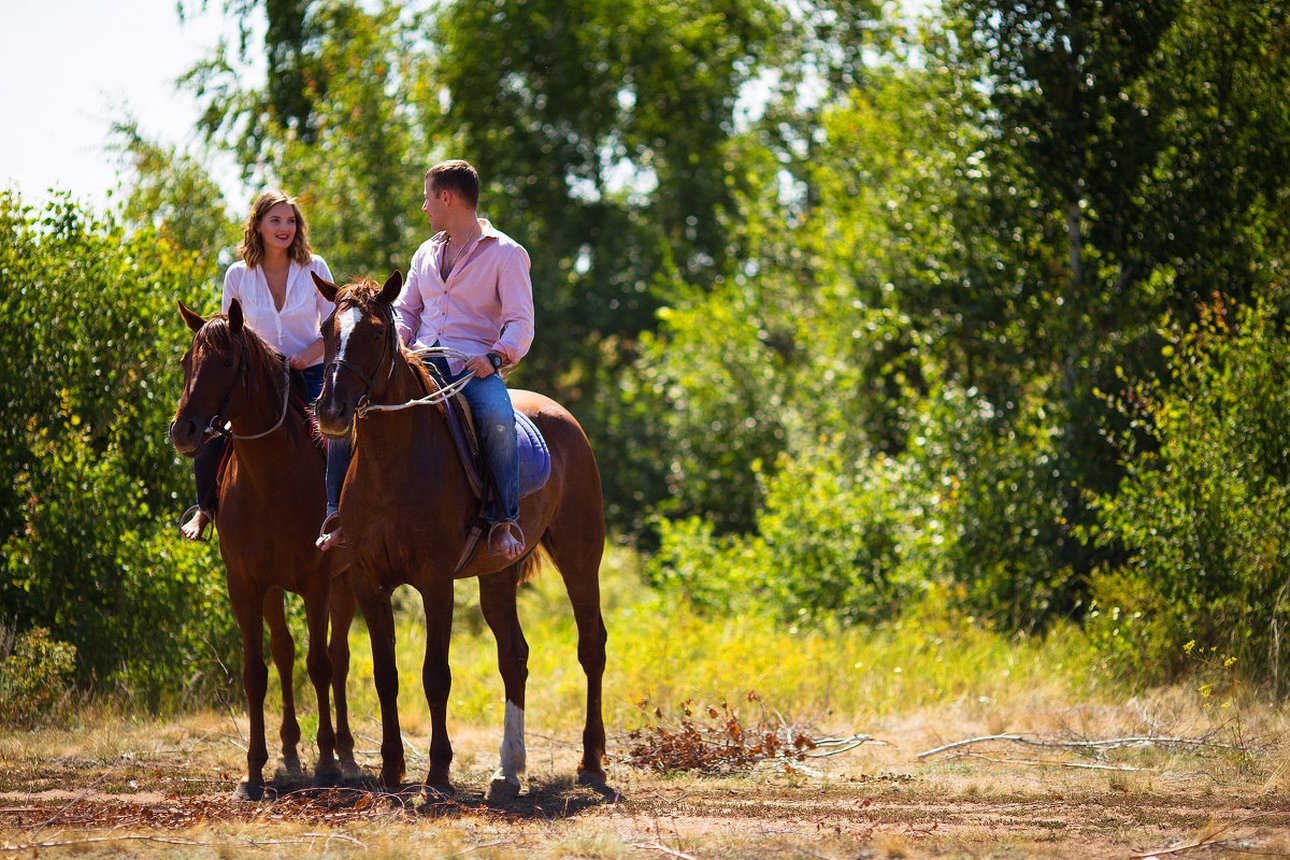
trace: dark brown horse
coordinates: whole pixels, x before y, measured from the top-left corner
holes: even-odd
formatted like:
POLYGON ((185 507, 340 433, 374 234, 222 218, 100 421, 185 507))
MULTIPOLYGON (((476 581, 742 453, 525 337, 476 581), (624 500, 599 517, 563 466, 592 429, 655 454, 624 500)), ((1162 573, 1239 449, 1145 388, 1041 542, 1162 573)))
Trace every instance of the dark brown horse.
POLYGON ((313 545, 324 511, 324 459, 306 415, 287 404, 292 391, 285 360, 245 325, 240 304, 234 300, 227 315, 206 320, 181 304, 180 311, 195 337, 183 359, 184 387, 169 437, 178 452, 192 457, 208 434, 229 421, 234 450, 223 476, 216 519, 230 598, 241 633, 243 648, 243 678, 251 720, 246 779, 238 787, 238 796, 257 800, 263 793, 262 769, 267 760, 264 720, 267 673, 263 651, 263 620, 268 622, 272 655, 280 676, 283 704, 281 769, 288 780, 304 779, 296 746, 300 738, 293 697, 294 645, 284 617, 285 590, 302 596, 308 624, 307 670, 317 695, 319 759, 314 773, 317 784, 332 784, 360 772, 354 760, 344 689, 349 657, 347 635, 357 604, 342 574, 349 561, 347 552, 320 553, 313 545), (332 728, 328 689, 334 679, 338 733, 332 728), (332 642, 325 648, 330 611, 332 642))
POLYGON ((545 487, 521 501, 520 525, 529 542, 520 561, 508 563, 481 546, 467 566, 456 572, 468 525, 478 508, 441 411, 429 405, 354 416, 360 404, 402 404, 436 391, 423 366, 399 342, 391 306, 402 285, 397 271, 382 288, 368 280, 340 287, 315 277, 316 284, 336 310, 322 325, 327 373, 316 409, 321 432, 333 438, 353 434, 354 458, 341 498, 341 529, 353 553, 350 581, 367 620, 372 642, 375 681, 382 712, 382 779, 388 787, 402 786, 404 758, 397 711, 394 621, 389 597, 396 586, 409 583, 422 594, 427 628, 423 681, 433 725, 426 789, 447 789, 452 751, 445 724, 451 678, 448 661, 454 578, 479 577, 482 613, 496 638, 507 703, 499 772, 492 778, 491 797, 512 797, 517 793, 525 756, 523 725, 528 648, 516 612, 517 585, 536 566, 539 544, 559 569, 572 604, 578 632, 578 658, 588 679, 580 781, 603 787, 605 739, 601 708, 606 635, 599 604, 599 569, 605 534, 600 478, 589 442, 575 419, 556 402, 533 392, 512 391, 512 400, 541 430, 551 454, 552 470, 545 487))

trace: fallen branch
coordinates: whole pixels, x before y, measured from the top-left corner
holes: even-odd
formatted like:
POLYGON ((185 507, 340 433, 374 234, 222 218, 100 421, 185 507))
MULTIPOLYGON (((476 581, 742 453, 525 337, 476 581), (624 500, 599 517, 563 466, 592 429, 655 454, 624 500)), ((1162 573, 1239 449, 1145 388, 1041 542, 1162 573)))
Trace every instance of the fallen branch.
POLYGON ((673 857, 679 858, 679 860, 696 860, 696 858, 682 852, 670 848, 658 842, 648 843, 637 844, 632 847, 643 849, 658 851, 673 857))
POLYGON ((803 753, 806 758, 820 758, 845 753, 867 743, 875 745, 887 745, 887 741, 877 740, 867 735, 855 735, 849 738, 812 739, 815 749, 824 749, 820 752, 803 753))
POLYGON ((951 758, 955 761, 959 758, 973 758, 995 763, 1028 765, 1033 766, 1052 766, 1119 771, 1144 771, 1150 769, 1127 766, 1114 766, 1083 762, 1055 761, 995 758, 990 757, 976 753, 961 753, 951 758))
POLYGON ((980 743, 995 741, 1007 741, 1031 746, 1048 748, 1083 749, 1110 749, 1119 747, 1156 745, 1163 746, 1196 746, 1226 749, 1238 749, 1239 747, 1198 738, 1152 737, 1131 737, 1084 741, 1050 741, 1031 738, 1015 734, 1000 734, 966 739, 941 746, 918 754, 917 758, 921 760, 949 750, 980 743))
POLYGON ((1215 838, 1221 834, 1231 829, 1256 819, 1273 815, 1284 814, 1279 812, 1268 811, 1251 815, 1224 825, 1216 829, 1203 838, 1195 842, 1179 846, 1163 848, 1150 851, 1135 853, 1130 856, 1136 860, 1170 854, 1177 854, 1197 848, 1213 846, 1221 843, 1215 838))
POLYGON ((79 839, 39 842, 20 845, 0 845, 0 851, 9 852, 19 852, 37 849, 123 841, 136 841, 187 846, 211 846, 215 843, 201 842, 175 838, 169 838, 140 835, 122 835, 106 837, 87 837, 79 839))

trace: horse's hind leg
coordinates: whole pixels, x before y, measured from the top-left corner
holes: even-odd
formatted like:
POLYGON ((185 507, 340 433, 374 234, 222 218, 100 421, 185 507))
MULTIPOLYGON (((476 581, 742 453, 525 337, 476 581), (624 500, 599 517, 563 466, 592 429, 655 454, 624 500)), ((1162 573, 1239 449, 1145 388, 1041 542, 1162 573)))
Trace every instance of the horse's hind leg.
POLYGON ((282 705, 282 719, 280 731, 281 755, 275 778, 296 782, 305 779, 298 753, 300 731, 295 712, 294 693, 294 667, 295 653, 294 642, 287 625, 284 608, 285 594, 281 588, 272 588, 264 595, 262 610, 269 629, 271 654, 280 680, 282 705))
POLYGON ((573 610, 578 633, 578 658, 587 678, 586 720, 583 735, 583 757, 579 767, 579 782, 596 786, 604 786, 605 734, 602 712, 602 683, 605 666, 607 633, 603 621, 600 605, 599 570, 604 544, 603 518, 588 520, 585 514, 580 518, 569 512, 567 502, 544 537, 543 543, 561 573, 573 610))
POLYGON ((356 600, 347 577, 339 577, 332 580, 330 596, 330 635, 328 651, 332 668, 332 684, 336 718, 336 745, 343 779, 351 780, 360 779, 364 774, 354 758, 354 741, 349 724, 346 688, 350 655, 348 643, 348 635, 356 610, 356 600))
POLYGON ((492 778, 488 795, 489 801, 508 800, 517 796, 520 788, 519 774, 524 773, 526 762, 524 727, 525 692, 528 672, 527 665, 529 649, 519 622, 516 600, 520 565, 513 565, 503 571, 479 578, 480 602, 483 615, 497 642, 498 666, 504 682, 506 703, 499 766, 492 778))

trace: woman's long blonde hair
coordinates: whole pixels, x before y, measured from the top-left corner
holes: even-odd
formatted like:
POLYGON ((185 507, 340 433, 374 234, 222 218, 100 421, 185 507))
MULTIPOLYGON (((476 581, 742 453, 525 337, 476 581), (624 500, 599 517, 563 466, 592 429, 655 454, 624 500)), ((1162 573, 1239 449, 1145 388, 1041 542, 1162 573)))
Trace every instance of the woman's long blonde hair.
POLYGON ((293 209, 296 220, 296 233, 288 250, 289 258, 302 265, 309 263, 312 255, 312 248, 309 241, 306 220, 296 200, 279 189, 272 189, 262 192, 256 199, 245 224, 243 238, 238 250, 248 267, 254 268, 260 264, 264 257, 263 240, 257 228, 264 215, 274 206, 280 203, 288 203, 293 209))

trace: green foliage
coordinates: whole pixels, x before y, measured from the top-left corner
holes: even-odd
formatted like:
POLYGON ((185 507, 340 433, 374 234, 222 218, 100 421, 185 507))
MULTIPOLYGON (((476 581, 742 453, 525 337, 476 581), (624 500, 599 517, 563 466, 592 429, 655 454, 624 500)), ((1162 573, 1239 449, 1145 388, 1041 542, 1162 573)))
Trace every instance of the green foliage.
POLYGON ((1116 493, 1100 497, 1098 542, 1125 548, 1127 562, 1104 570, 1093 580, 1098 613, 1090 620, 1090 632, 1115 668, 1159 678, 1168 677, 1183 669, 1181 645, 1189 639, 1231 654, 1250 675, 1266 678, 1273 690, 1285 690, 1290 649, 1285 631, 1290 614, 1290 453, 1285 432, 1290 425, 1290 334, 1274 311, 1272 298, 1253 306, 1232 308, 1216 298, 1198 322, 1176 337, 1168 351, 1173 384, 1139 383, 1120 405, 1130 413, 1147 440, 1125 439, 1128 473, 1116 493))
POLYGON ((31 628, 19 634, 0 625, 0 687, 0 725, 8 727, 25 727, 49 719, 51 711, 71 693, 71 680, 76 654, 75 646, 50 639, 49 630, 39 627, 31 628))
POLYGON ((913 486, 903 464, 882 456, 870 458, 850 456, 826 438, 813 451, 784 456, 775 475, 763 478, 767 487, 753 537, 715 536, 711 524, 696 517, 660 523, 661 546, 649 569, 657 582, 683 594, 695 606, 715 613, 754 607, 793 622, 807 616, 816 620, 833 619, 846 623, 877 621, 894 615, 916 585, 910 574, 926 564, 926 549, 943 538, 935 522, 929 526, 910 491, 913 486))
POLYGON ((1046 411, 1044 398, 1036 393, 1017 406, 1014 414, 1004 412, 974 391, 947 390, 931 400, 913 449, 926 476, 941 485, 933 496, 935 517, 950 538, 937 547, 929 573, 962 589, 968 609, 998 629, 1035 631, 1068 610, 1075 599, 1076 578, 1063 565, 1063 546, 1076 538, 1063 518, 1070 489, 1061 469, 1061 415, 1046 411))
POLYGON ((169 415, 178 387, 179 357, 189 336, 173 308, 177 296, 191 302, 210 277, 194 253, 179 249, 167 235, 148 225, 129 235, 111 220, 92 217, 67 200, 55 199, 41 213, 24 206, 14 194, 0 197, 0 315, 11 323, 0 328, 0 401, 13 419, 0 428, 0 511, 0 614, 14 618, 20 629, 42 625, 56 638, 75 646, 79 681, 102 688, 117 688, 158 705, 204 675, 203 666, 229 655, 235 639, 220 594, 217 559, 210 548, 174 550, 171 518, 191 492, 189 470, 165 441, 169 415))

